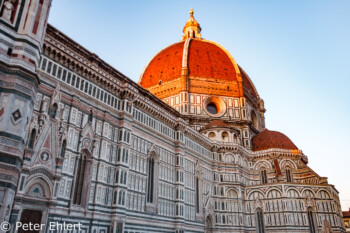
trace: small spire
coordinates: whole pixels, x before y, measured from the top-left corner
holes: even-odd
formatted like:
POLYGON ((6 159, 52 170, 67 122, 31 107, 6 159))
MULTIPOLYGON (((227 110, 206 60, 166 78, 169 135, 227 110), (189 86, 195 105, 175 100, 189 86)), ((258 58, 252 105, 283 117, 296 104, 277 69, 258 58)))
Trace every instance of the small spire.
POLYGON ((196 21, 193 15, 194 15, 193 7, 192 9, 191 7, 189 14, 190 12, 190 17, 188 21, 186 23, 183 29, 184 36, 183 34, 182 39, 183 40, 185 40, 189 38, 194 38, 201 39, 201 33, 200 35, 201 29, 200 24, 196 21))

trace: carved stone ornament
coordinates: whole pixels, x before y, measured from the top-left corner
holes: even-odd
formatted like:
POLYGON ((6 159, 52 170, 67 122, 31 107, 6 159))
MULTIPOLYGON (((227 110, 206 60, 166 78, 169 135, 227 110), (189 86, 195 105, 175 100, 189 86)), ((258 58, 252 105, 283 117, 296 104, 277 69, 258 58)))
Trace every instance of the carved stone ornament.
POLYGON ((309 195, 306 200, 306 206, 308 207, 312 207, 313 205, 312 201, 309 195))
POLYGON ((263 209, 263 204, 260 198, 257 198, 255 201, 255 209, 259 209, 257 208, 263 209))
POLYGON ((40 155, 40 160, 45 163, 49 160, 50 156, 47 152, 42 152, 40 155))
POLYGON ((14 7, 10 0, 6 1, 5 1, 3 5, 3 9, 1 17, 8 21, 11 21, 12 11, 13 13, 14 7))

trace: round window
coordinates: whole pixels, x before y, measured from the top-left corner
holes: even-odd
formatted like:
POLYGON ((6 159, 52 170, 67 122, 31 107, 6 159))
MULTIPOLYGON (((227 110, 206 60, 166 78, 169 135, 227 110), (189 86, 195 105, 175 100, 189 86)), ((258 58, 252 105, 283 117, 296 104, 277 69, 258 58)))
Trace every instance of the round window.
POLYGON ((206 98, 203 105, 204 105, 203 108, 208 115, 214 117, 219 117, 225 114, 226 110, 226 105, 224 101, 219 97, 215 96, 211 96, 211 97, 206 98))
POLYGON ((217 114, 218 113, 218 109, 215 103, 212 102, 208 104, 207 107, 208 112, 210 112, 212 114, 217 114))

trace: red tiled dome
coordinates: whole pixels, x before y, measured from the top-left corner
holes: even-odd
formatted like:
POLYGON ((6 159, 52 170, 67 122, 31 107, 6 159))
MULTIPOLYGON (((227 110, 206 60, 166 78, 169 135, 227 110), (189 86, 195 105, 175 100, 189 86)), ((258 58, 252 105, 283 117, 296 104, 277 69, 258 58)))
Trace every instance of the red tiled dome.
POLYGON ((237 81, 237 71, 239 74, 239 68, 235 62, 226 51, 218 45, 210 41, 197 39, 191 39, 187 48, 184 49, 185 41, 173 44, 160 52, 153 58, 145 69, 142 75, 141 75, 139 83, 142 87, 147 88, 159 85, 159 82, 164 83, 172 80, 181 77, 181 70, 183 67, 187 67, 189 76, 205 78, 211 78, 223 80, 237 81), (187 61, 187 64, 183 64, 183 61, 187 61))
POLYGON ((265 129, 265 130, 257 134, 253 139, 252 146, 252 150, 255 151, 265 150, 273 148, 284 149, 296 150, 298 149, 295 145, 287 136, 282 133, 275 131, 271 131, 267 129, 265 129))
POLYGON ((233 63, 227 53, 222 49, 215 44, 200 40, 192 40, 189 46, 188 57, 188 61, 189 75, 192 76, 208 78, 214 78, 224 80, 237 80, 237 75, 233 63))
POLYGON ((148 65, 141 76, 139 84, 143 87, 146 88, 158 85, 160 80, 163 83, 170 81, 181 76, 182 61, 183 57, 183 52, 184 42, 180 42, 172 45, 164 49, 155 56, 148 65))
POLYGON ((241 67, 239 66, 240 71, 242 75, 243 85, 248 91, 249 92, 256 98, 258 98, 258 94, 252 82, 249 77, 241 67))
POLYGON ((193 10, 191 10, 189 19, 184 26, 183 32, 182 41, 169 46, 161 51, 152 58, 141 75, 138 84, 149 91, 160 99, 165 99, 179 94, 183 92, 213 96, 221 96, 236 97, 251 96, 256 99, 260 98, 252 82, 249 77, 237 64, 229 52, 222 46, 214 42, 202 38, 200 25, 195 19, 193 10))

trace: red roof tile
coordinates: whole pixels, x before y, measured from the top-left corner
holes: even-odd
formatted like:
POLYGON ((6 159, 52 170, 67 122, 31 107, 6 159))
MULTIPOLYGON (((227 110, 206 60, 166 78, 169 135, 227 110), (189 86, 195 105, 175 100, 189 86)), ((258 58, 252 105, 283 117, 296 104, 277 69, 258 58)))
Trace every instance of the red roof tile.
POLYGON ((203 128, 205 129, 217 127, 230 127, 229 125, 220 120, 214 120, 212 121, 203 128))
MULTIPOLYGON (((213 78, 223 80, 237 81, 237 74, 234 65, 229 56, 225 51, 215 44, 204 40, 192 39, 189 45, 188 52, 187 66, 190 76, 205 78, 213 78)), ((146 88, 152 87, 158 85, 160 80, 164 83, 175 79, 181 77, 182 62, 183 58, 184 41, 176 43, 164 49, 153 58, 145 69, 142 75, 141 75, 139 84, 143 87, 146 88)))
POLYGON ((266 150, 271 148, 288 149, 295 150, 293 149, 298 149, 292 141, 285 135, 279 132, 275 131, 271 131, 267 129, 265 129, 265 130, 257 134, 253 139, 252 146, 252 150, 255 151, 266 150))
POLYGON ((345 217, 350 217, 350 208, 349 211, 343 211, 342 213, 344 218, 345 217))
POLYGON ((236 73, 232 62, 227 53, 215 44, 199 40, 191 40, 189 47, 188 57, 188 61, 189 75, 191 76, 209 78, 214 78, 224 80, 237 80, 236 73))
POLYGON ((257 98, 258 94, 254 87, 254 86, 250 79, 244 70, 240 67, 239 68, 240 70, 242 75, 243 85, 243 86, 247 88, 252 95, 256 98, 257 98))
POLYGON ((145 70, 140 80, 140 85, 145 88, 151 87, 159 84, 160 79, 162 83, 170 81, 181 76, 182 60, 183 54, 183 50, 184 42, 180 42, 172 45, 164 49, 155 56, 148 65, 145 70))

